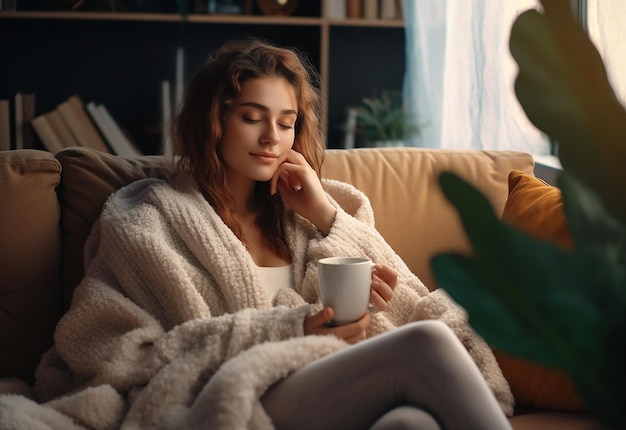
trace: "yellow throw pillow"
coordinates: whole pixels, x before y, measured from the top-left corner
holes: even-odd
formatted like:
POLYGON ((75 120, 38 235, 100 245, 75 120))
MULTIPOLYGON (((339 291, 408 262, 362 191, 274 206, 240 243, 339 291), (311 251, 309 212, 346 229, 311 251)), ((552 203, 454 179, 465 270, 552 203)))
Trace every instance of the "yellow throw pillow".
MULTIPOLYGON (((538 178, 518 170, 513 170, 508 176, 509 194, 502 213, 503 222, 516 227, 534 237, 551 241, 567 248, 572 247, 572 241, 564 211, 560 189, 550 185, 538 178)), ((578 393, 570 377, 564 372, 539 365, 507 354, 497 350, 494 352, 504 375, 509 383, 518 406, 574 412, 586 411, 587 408, 578 393)))

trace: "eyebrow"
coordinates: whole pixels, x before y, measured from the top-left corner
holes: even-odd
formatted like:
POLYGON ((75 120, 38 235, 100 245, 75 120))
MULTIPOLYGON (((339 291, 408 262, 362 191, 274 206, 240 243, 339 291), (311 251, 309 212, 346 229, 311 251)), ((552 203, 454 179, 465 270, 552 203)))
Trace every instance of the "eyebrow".
MULTIPOLYGON (((244 102, 239 105, 240 106, 250 106, 266 112, 270 112, 268 107, 258 103, 254 102, 244 102)), ((281 111, 281 114, 295 114, 297 117, 297 111, 293 109, 286 109, 281 111)))

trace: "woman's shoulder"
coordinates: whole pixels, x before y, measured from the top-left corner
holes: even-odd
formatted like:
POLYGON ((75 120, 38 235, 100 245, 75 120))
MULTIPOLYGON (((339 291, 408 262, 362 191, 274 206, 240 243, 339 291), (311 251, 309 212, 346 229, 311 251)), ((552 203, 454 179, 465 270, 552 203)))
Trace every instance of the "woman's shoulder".
POLYGON ((353 185, 349 183, 333 179, 326 178, 322 180, 325 190, 333 202, 347 213, 352 216, 362 221, 369 223, 373 223, 374 216, 370 201, 367 195, 362 191, 353 185))
POLYGON ((365 193, 353 185, 352 184, 334 179, 324 178, 322 182, 327 193, 341 204, 341 201, 345 201, 350 202, 351 205, 355 203, 370 205, 369 199, 365 193))
POLYGON ((180 196, 187 194, 194 194, 197 189, 192 177, 188 174, 186 172, 173 174, 169 179, 153 178, 144 178, 136 180, 122 187, 110 195, 106 204, 114 204, 126 206, 136 206, 148 203, 155 203, 155 201, 169 198, 176 199, 180 196))
POLYGON ((105 206, 115 205, 130 206, 135 206, 140 205, 146 202, 151 194, 157 189, 170 186, 165 179, 151 178, 143 178, 134 181, 122 187, 110 195, 106 202, 105 206))

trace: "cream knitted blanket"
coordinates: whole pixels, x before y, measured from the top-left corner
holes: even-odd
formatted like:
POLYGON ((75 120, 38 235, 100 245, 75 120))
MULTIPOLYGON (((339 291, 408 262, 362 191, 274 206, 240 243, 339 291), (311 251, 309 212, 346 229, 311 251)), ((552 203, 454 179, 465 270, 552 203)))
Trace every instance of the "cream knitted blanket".
POLYGON ((85 246, 86 276, 76 289, 70 309, 57 326, 54 348, 44 355, 38 370, 32 398, 22 395, 0 395, 0 427, 4 429, 44 428, 79 429, 273 428, 258 399, 269 386, 309 362, 348 346, 345 342, 331 336, 303 336, 303 316, 320 308, 317 291, 317 259, 334 255, 364 256, 398 269, 399 284, 387 311, 374 314, 368 333, 371 337, 411 321, 433 318, 446 322, 466 346, 507 415, 512 415, 513 397, 488 345, 469 327, 464 311, 441 290, 430 293, 374 228, 373 211, 365 195, 349 184, 328 180, 323 183, 339 212, 328 236, 322 236, 308 221, 293 213, 285 215, 287 241, 292 253, 295 289, 282 289, 272 303, 264 291, 257 268, 246 249, 197 190, 190 177, 182 175, 171 184, 155 179, 140 180, 111 195, 85 246))

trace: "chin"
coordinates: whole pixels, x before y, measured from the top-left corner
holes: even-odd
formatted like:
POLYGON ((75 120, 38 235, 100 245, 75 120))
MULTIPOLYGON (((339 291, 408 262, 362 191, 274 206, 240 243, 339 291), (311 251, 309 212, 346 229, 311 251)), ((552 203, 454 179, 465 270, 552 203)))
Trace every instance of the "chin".
POLYGON ((271 180, 273 176, 275 171, 272 172, 267 174, 265 174, 251 175, 251 178, 258 182, 267 182, 271 180))

